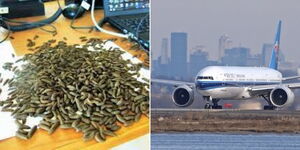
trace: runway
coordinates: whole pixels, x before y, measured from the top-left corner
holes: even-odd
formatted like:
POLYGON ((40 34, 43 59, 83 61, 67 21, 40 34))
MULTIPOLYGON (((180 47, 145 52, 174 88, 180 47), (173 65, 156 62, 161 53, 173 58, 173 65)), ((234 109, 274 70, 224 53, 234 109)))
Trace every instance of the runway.
POLYGON ((249 110, 227 109, 217 110, 195 109, 152 109, 151 114, 151 127, 153 132, 275 132, 279 133, 283 132, 296 133, 300 133, 300 111, 282 110, 249 110))
POLYGON ((152 108, 151 110, 152 114, 160 113, 175 112, 194 112, 211 113, 230 113, 247 114, 254 114, 275 115, 273 114, 279 115, 277 114, 284 115, 295 115, 300 117, 300 110, 251 110, 233 109, 185 109, 187 108, 182 109, 178 108, 174 109, 167 108, 169 109, 163 108, 152 108))

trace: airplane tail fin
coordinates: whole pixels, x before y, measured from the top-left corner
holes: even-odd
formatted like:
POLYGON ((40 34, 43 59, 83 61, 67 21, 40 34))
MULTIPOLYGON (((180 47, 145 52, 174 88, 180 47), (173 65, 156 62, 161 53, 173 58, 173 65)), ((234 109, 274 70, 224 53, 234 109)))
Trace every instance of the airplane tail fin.
POLYGON ((280 20, 277 27, 277 31, 274 43, 274 47, 273 48, 271 57, 269 65, 269 69, 270 68, 277 70, 278 68, 278 64, 279 50, 280 40, 281 24, 281 20, 280 20))

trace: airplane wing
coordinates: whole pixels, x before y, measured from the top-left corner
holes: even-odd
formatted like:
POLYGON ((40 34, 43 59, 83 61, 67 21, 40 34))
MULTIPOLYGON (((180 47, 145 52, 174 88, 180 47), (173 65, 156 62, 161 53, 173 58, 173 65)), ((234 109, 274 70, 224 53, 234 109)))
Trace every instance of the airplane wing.
POLYGON ((156 83, 167 84, 176 86, 181 85, 195 86, 194 85, 194 83, 190 82, 181 81, 171 80, 157 79, 151 79, 151 83, 156 83))
POLYGON ((284 81, 288 80, 299 79, 300 77, 300 76, 292 76, 290 77, 285 77, 281 80, 286 80, 284 81))
POLYGON ((257 95, 263 95, 268 93, 272 91, 275 87, 279 86, 283 86, 287 87, 291 89, 295 89, 300 88, 300 83, 282 83, 282 84, 266 85, 262 85, 249 87, 249 89, 248 90, 252 93, 250 94, 257 95))

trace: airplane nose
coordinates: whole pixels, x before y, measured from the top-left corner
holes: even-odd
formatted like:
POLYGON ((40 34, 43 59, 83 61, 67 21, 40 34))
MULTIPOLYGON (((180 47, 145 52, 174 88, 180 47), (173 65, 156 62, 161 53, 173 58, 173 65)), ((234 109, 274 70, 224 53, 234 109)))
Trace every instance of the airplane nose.
POLYGON ((202 89, 204 89, 206 86, 206 84, 200 81, 197 81, 197 88, 202 89))

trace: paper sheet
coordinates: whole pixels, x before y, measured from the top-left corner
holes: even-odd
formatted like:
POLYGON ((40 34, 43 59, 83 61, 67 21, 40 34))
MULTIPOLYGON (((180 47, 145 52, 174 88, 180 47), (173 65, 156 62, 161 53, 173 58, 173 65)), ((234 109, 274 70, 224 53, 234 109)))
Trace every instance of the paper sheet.
MULTIPOLYGON (((13 59, 12 54, 14 54, 14 49, 12 46, 10 41, 6 41, 0 44, 0 71, 2 74, 1 78, 11 78, 13 77, 13 73, 7 72, 2 68, 2 65, 6 62, 13 62, 18 59, 20 59, 16 57, 14 58, 13 59)), ((11 117, 9 112, 0 112, 0 140, 1 140, 14 136, 17 129, 17 126, 15 125, 13 117, 12 116, 11 117)), ((149 150, 148 146, 150 141, 149 138, 150 134, 148 134, 141 137, 126 143, 118 146, 113 149, 116 150, 129 149, 134 150, 149 150)), ((129 59, 134 63, 141 63, 140 59, 133 57, 130 53, 127 52, 122 55, 123 59, 129 59)), ((148 69, 142 68, 140 71, 141 76, 138 80, 142 81, 141 78, 145 78, 149 79, 150 77, 150 73, 148 69)), ((27 123, 30 126, 37 125, 41 119, 42 118, 35 118, 29 117, 27 123)), ((114 43, 110 41, 109 41, 105 43, 104 47, 107 48, 111 47, 114 48, 118 48, 124 51, 123 49, 122 49, 114 43)), ((7 91, 7 87, 1 87, 3 91, 0 97, 1 100, 6 99, 8 93, 7 91)))

